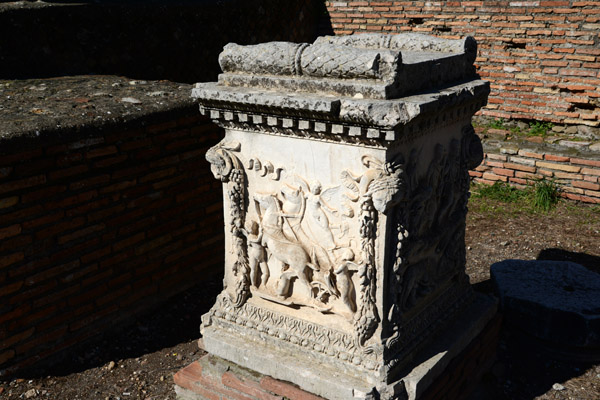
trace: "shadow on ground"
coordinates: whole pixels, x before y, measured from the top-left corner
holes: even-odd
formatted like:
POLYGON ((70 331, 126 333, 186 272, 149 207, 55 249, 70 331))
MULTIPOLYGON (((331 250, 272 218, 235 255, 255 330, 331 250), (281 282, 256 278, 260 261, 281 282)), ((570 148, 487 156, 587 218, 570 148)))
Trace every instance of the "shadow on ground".
MULTIPOLYGON (((591 357, 588 352, 579 350, 582 357, 577 356, 575 349, 560 348, 555 345, 548 344, 521 331, 515 327, 504 324, 502 328, 496 363, 490 371, 484 375, 481 383, 469 399, 474 400, 484 399, 499 400, 531 400, 548 393, 554 393, 556 398, 565 398, 560 394, 564 383, 585 374, 587 370, 593 367, 596 362, 582 359, 591 357)), ((580 264, 592 271, 600 273, 600 257, 587 254, 568 251, 557 248, 547 248, 539 252, 537 260, 571 261, 580 264)), ((489 279, 473 285, 475 290, 486 293, 494 293, 493 282, 489 279)))
POLYGON ((548 248, 541 251, 536 258, 540 260, 570 261, 579 264, 596 273, 600 273, 600 257, 578 252, 572 252, 557 248, 548 248))

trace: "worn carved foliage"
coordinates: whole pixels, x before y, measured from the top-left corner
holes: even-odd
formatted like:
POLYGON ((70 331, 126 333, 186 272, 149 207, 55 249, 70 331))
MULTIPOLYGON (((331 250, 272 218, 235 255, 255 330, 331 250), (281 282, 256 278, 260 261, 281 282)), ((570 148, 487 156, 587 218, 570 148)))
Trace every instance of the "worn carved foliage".
POLYGON ((415 170, 420 154, 416 148, 408 157, 407 174, 413 178, 406 182, 406 202, 394 212, 396 252, 389 280, 394 300, 387 311, 389 320, 386 344, 386 348, 400 348, 426 331, 433 331, 432 326, 439 322, 441 315, 452 309, 453 304, 464 300, 463 291, 449 292, 443 298, 445 302, 431 307, 409 324, 404 317, 425 298, 451 279, 464 283, 466 278, 464 271, 465 258, 464 241, 465 221, 469 191, 468 169, 480 162, 482 154, 481 143, 470 125, 464 128, 461 140, 454 139, 446 146, 439 143, 434 146, 434 155, 424 174, 419 178, 415 170))

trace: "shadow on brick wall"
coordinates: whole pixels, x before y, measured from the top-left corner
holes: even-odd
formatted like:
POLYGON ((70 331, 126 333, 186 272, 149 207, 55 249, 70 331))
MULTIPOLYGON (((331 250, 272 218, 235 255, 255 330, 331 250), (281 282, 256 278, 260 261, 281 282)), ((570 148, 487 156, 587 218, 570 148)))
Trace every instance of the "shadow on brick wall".
POLYGON ((323 21, 323 29, 327 31, 326 12, 322 3, 316 0, 218 0, 157 1, 90 1, 73 4, 69 1, 25 3, 0 3, 0 79, 42 78, 55 76, 89 74, 122 75, 139 79, 164 79, 181 82, 215 81, 220 70, 217 58, 224 45, 230 42, 249 44, 272 41, 310 42, 316 37, 319 27, 319 20, 323 21))
POLYGON ((146 356, 151 353, 199 338, 200 317, 209 310, 214 303, 217 295, 222 289, 222 274, 217 274, 208 277, 200 284, 188 289, 182 293, 135 317, 128 324, 105 332, 58 355, 51 364, 47 363, 42 364, 40 368, 31 368, 20 373, 19 378, 40 378, 46 376, 50 373, 54 376, 64 376, 104 365, 111 361, 146 356))

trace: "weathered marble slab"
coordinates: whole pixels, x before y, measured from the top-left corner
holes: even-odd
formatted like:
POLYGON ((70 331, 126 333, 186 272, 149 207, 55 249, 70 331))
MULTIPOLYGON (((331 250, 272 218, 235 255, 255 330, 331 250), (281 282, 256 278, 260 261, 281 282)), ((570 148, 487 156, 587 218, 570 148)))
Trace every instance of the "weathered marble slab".
POLYGON ((313 44, 281 42, 272 42, 249 46, 228 44, 218 59, 224 73, 219 76, 219 85, 239 87, 257 87, 263 90, 280 90, 284 89, 308 93, 333 94, 359 98, 390 99, 431 88, 440 88, 446 83, 473 79, 475 75, 474 63, 476 52, 476 41, 470 37, 463 40, 449 40, 418 34, 384 35, 375 34, 318 38, 313 44))

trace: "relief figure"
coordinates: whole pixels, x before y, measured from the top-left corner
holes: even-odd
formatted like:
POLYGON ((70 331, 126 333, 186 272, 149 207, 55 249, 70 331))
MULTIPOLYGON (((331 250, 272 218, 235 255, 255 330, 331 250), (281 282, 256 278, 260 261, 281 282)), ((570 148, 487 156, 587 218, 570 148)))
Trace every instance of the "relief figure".
POLYGON ((271 255, 281 262, 283 272, 278 287, 277 294, 282 297, 290 297, 290 283, 291 279, 296 278, 307 288, 308 292, 312 294, 312 289, 307 269, 316 270, 316 266, 312 264, 310 256, 301 245, 290 240, 286 237, 283 231, 283 226, 285 219, 282 215, 281 206, 278 199, 273 195, 268 194, 264 195, 255 195, 254 199, 264 211, 262 218, 262 225, 263 235, 261 244, 268 249, 271 255))
POLYGON ((262 228, 256 221, 249 221, 245 228, 240 229, 242 234, 246 237, 248 248, 248 256, 250 268, 250 279, 252 286, 257 287, 262 284, 265 285, 270 277, 270 271, 267 262, 267 258, 266 251, 262 244, 263 233, 262 228), (260 270, 260 282, 258 279, 258 273, 260 270))

